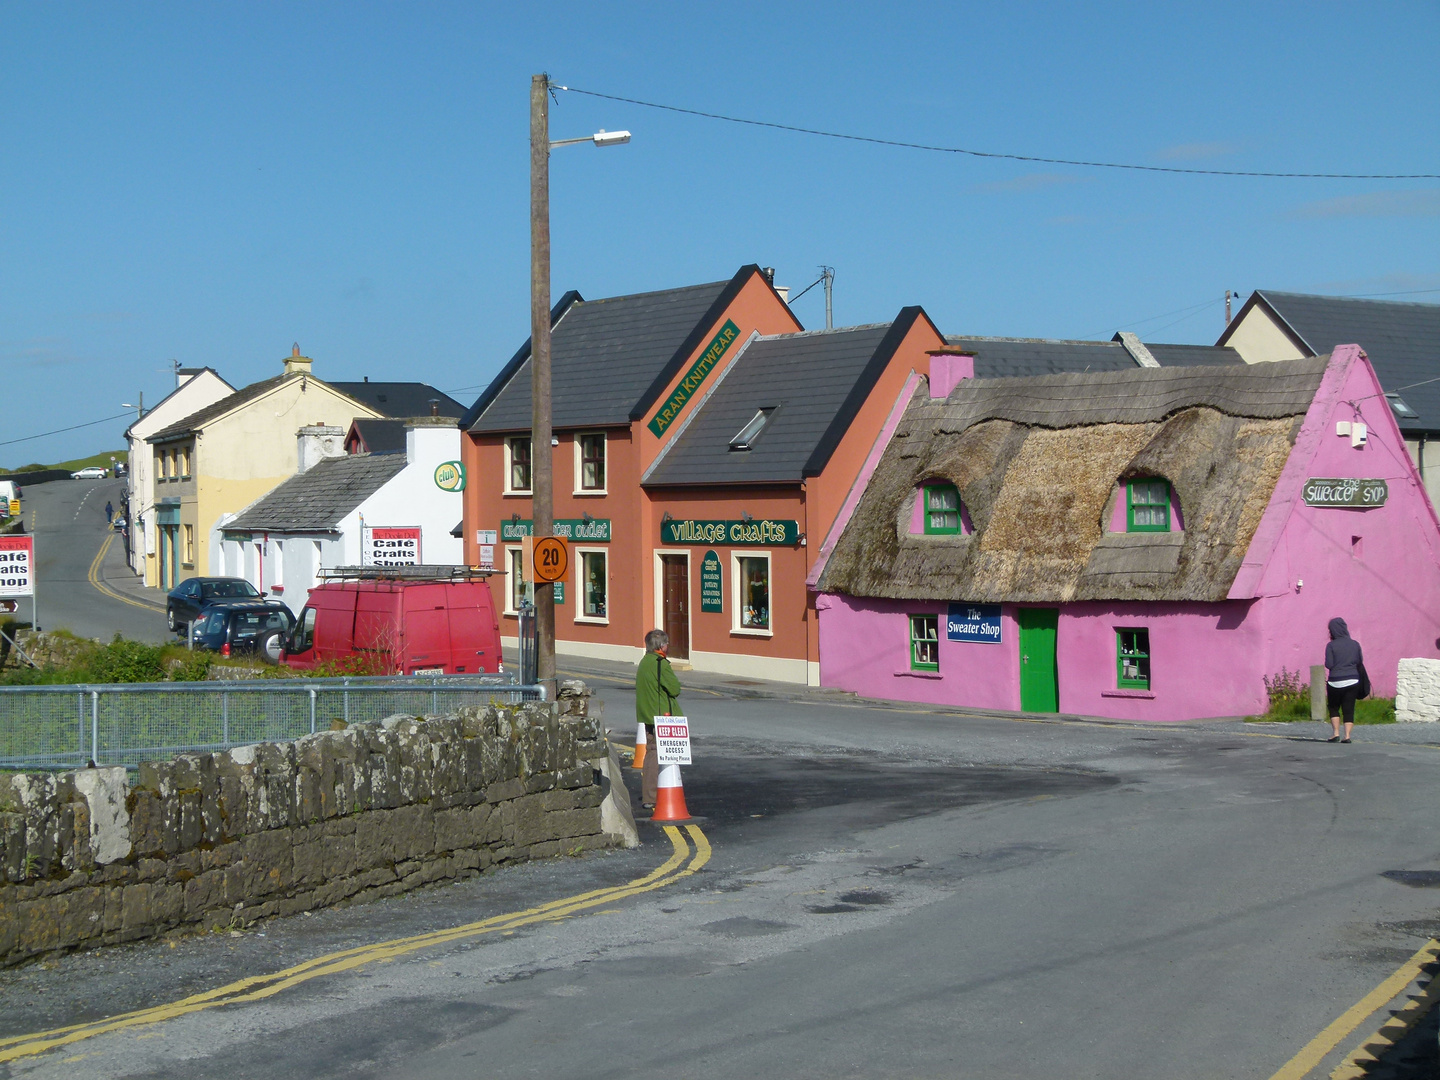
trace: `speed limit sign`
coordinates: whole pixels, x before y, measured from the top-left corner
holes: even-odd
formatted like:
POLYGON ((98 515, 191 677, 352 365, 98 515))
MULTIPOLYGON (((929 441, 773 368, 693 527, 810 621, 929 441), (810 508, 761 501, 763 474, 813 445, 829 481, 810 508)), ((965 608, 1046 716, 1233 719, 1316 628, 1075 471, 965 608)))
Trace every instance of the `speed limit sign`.
POLYGON ((568 570, 568 547, 563 539, 553 536, 532 539, 531 550, 527 553, 530 557, 526 563, 536 584, 548 584, 564 580, 568 570))

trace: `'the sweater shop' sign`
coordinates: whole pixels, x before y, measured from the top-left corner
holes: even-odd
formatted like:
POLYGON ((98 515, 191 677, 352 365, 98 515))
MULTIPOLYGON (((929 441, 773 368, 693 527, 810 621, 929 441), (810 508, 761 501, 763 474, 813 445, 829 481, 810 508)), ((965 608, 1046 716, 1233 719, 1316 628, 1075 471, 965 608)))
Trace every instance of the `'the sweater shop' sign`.
POLYGON ((799 541, 799 521, 762 519, 742 520, 706 520, 684 519, 663 522, 661 526, 661 544, 683 545, 687 544, 756 545, 796 545, 799 541))
POLYGON ((733 320, 727 320, 710 344, 679 383, 672 395, 649 422, 648 427, 657 438, 665 432, 739 335, 739 330, 733 320))
POLYGON ((1303 500, 1307 505, 1315 507, 1380 507, 1386 503, 1388 496, 1388 483, 1383 479, 1330 478, 1311 478, 1306 481, 1303 490, 1303 500))

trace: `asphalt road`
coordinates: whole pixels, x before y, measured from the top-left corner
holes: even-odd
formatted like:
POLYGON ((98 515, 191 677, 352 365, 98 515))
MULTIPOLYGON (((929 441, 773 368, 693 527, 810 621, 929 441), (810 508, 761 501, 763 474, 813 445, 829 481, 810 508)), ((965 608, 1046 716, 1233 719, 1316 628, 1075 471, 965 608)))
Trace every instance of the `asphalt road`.
MULTIPOLYGON (((1014 720, 689 694, 697 763, 685 771, 686 797, 714 850, 709 865, 689 879, 578 917, 437 948, 311 981, 264 1000, 221 1007, 0 1065, 0 1077, 401 1077, 1226 1077, 1267 1078, 1440 931, 1440 860, 1433 792, 1440 746, 1360 741, 1347 747, 1228 725, 1158 727, 1014 720)), ((521 867, 387 901, 271 922, 249 933, 117 948, 0 974, 0 1038, 166 1002, 341 948, 459 924, 635 878, 663 862, 671 845, 649 824, 641 849, 521 867)), ((603 690, 611 728, 629 734, 634 697, 619 686, 603 690)), ((1409 1049, 1417 1065, 1385 1072, 1390 1077, 1434 1075, 1434 1040, 1409 1049)), ((1384 1015, 1361 1024, 1310 1075, 1323 1077, 1384 1015)))
MULTIPOLYGON (((25 487, 23 509, 27 529, 35 534, 40 626, 46 630, 65 629, 79 636, 108 640, 118 632, 127 638, 158 643, 169 639, 162 606, 158 611, 132 598, 123 598, 97 588, 89 578, 93 565, 97 578, 133 578, 125 564, 121 536, 107 529, 104 510, 107 500, 118 510, 125 481, 121 478, 102 480, 61 480, 25 487), (96 566, 96 557, 108 537, 114 535, 103 562, 96 566)), ((29 618, 29 601, 21 599, 18 617, 29 618)))

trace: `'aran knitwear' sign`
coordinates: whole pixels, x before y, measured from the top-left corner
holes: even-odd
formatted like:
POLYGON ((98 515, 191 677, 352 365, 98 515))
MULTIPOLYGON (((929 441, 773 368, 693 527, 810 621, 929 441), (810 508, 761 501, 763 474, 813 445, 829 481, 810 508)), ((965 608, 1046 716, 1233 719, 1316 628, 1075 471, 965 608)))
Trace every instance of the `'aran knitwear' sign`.
POLYGON ((948 640, 993 643, 1001 643, 1001 605, 953 604, 948 605, 946 621, 946 635, 948 640))
POLYGON ((739 335, 739 330, 733 320, 727 320, 710 344, 680 381, 673 393, 648 424, 649 430, 658 437, 665 432, 739 335))
POLYGON ((418 565, 421 561, 421 527, 367 527, 363 530, 362 553, 362 565, 373 566, 393 566, 418 565))
MULTIPOLYGON (((554 519, 552 534, 572 542, 598 542, 607 543, 611 541, 611 519, 591 519, 587 521, 583 519, 554 519)), ((501 542, 519 542, 533 534, 533 520, 528 519, 502 521, 499 531, 501 542)))
POLYGON ((34 536, 0 536, 0 596, 11 597, 33 596, 34 536))
POLYGON ((1307 505, 1315 507, 1382 507, 1388 499, 1388 484, 1382 479, 1328 478, 1311 478, 1306 481, 1303 491, 1303 500, 1307 505))
POLYGON ((766 545, 793 545, 799 542, 799 521, 762 519, 744 520, 704 520, 686 519, 663 522, 661 526, 661 542, 665 544, 717 544, 761 546, 766 545))

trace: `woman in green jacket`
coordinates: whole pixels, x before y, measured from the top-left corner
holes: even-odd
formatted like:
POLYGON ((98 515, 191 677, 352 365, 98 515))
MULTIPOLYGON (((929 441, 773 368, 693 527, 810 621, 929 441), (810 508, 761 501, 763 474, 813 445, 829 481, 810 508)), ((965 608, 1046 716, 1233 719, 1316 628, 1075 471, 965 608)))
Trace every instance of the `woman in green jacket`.
POLYGON ((669 639, 663 630, 655 629, 645 635, 646 654, 638 664, 636 675, 636 714, 638 722, 645 725, 649 749, 642 765, 642 807, 653 810, 657 797, 658 775, 654 722, 655 715, 676 715, 676 700, 681 692, 681 686, 666 655, 669 639))

